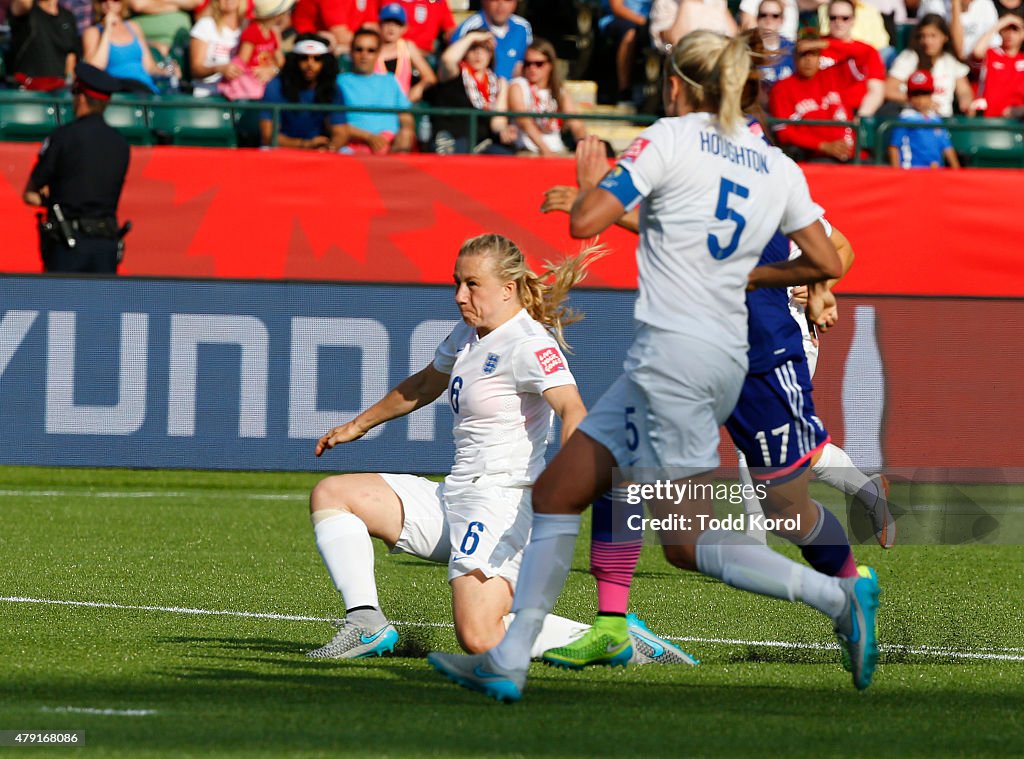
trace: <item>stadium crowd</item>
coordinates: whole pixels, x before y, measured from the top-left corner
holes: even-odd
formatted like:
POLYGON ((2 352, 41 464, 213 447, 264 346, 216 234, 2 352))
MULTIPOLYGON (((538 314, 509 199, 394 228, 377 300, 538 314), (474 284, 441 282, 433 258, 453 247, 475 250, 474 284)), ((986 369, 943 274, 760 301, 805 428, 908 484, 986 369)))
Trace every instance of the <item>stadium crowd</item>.
MULTIPOLYGON (((270 110, 260 114, 259 142, 328 151, 385 153, 415 150, 442 153, 566 154, 587 132, 587 121, 561 117, 575 112, 553 44, 534 35, 530 21, 517 14, 519 0, 480 0, 456 16, 443 0, 0 0, 0 28, 9 28, 4 51, 5 87, 56 92, 68 87, 75 62, 82 59, 123 80, 133 94, 284 103, 331 104, 402 110, 421 102, 434 108, 472 108, 484 112, 472 127, 465 116, 373 112, 282 111, 279 118, 270 110), (535 113, 534 117, 505 118, 505 111, 535 113)), ((761 103, 767 115, 780 120, 775 135, 784 150, 800 160, 845 162, 854 158, 856 123, 865 118, 928 122, 950 117, 1021 118, 1024 114, 1024 7, 1019 0, 743 0, 600 0, 597 47, 586 73, 596 79, 603 100, 639 106, 658 62, 682 35, 701 28, 729 35, 756 28, 765 50, 761 58, 761 103), (796 122, 848 122, 829 125, 796 122)), ((890 161, 896 166, 947 165, 949 135, 939 126, 892 130, 890 161)), ((552 10, 533 2, 533 19, 552 10)))

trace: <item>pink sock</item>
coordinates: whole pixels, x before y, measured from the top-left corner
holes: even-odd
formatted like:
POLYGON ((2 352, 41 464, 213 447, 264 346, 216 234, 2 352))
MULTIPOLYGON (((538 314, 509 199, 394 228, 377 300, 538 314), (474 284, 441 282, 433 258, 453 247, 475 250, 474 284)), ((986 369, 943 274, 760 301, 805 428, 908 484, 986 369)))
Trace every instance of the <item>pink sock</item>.
POLYGON ((852 550, 851 550, 842 566, 839 570, 836 576, 843 578, 850 577, 854 577, 858 575, 857 567, 852 550))
POLYGON ((642 546, 642 541, 626 543, 591 540, 591 573, 596 578, 599 613, 625 614, 627 612, 629 592, 632 579, 642 546))

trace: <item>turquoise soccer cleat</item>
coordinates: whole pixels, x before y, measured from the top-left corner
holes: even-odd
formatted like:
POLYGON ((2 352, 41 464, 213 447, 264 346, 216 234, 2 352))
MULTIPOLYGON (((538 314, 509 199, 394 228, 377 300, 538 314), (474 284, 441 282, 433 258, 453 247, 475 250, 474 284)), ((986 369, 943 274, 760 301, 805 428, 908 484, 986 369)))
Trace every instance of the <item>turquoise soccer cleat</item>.
POLYGON ((861 575, 840 580, 840 584, 847 597, 846 607, 835 622, 835 631, 841 647, 848 657, 854 684, 858 690, 863 690, 870 686, 878 661, 878 648, 876 623, 880 589, 873 569, 866 567, 867 576, 861 575))
POLYGON ((434 652, 427 656, 428 663, 437 671, 453 682, 465 688, 475 691, 500 702, 511 703, 520 700, 525 686, 527 673, 525 669, 521 671, 507 671, 495 665, 488 653, 469 655, 440 653, 434 652))
POLYGON ((308 657, 318 659, 350 659, 374 657, 393 652, 399 638, 398 632, 390 623, 377 630, 368 630, 347 620, 329 643, 306 653, 308 657))
POLYGON ((697 666, 701 662, 677 646, 652 632, 644 621, 634 614, 627 614, 626 619, 627 625, 633 648, 633 655, 631 663, 636 665, 651 664, 685 664, 691 666, 697 666))

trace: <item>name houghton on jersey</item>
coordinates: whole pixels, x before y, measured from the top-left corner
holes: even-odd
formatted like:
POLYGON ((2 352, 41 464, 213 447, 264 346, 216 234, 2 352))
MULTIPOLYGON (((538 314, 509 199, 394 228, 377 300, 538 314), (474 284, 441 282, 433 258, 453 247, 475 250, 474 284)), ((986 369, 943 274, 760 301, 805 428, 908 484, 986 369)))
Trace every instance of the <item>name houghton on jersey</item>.
POLYGON ((722 157, 735 164, 749 168, 759 173, 765 174, 769 173, 766 154, 754 148, 742 147, 713 131, 705 131, 700 134, 700 148, 702 152, 722 157))

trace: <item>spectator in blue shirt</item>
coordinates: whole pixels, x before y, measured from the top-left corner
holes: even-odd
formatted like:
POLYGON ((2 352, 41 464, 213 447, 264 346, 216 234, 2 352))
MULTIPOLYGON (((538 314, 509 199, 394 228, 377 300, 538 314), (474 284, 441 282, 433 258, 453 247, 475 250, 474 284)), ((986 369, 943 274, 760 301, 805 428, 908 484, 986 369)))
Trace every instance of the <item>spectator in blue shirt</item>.
POLYGON ((888 148, 890 166, 900 168, 941 168, 944 164, 950 168, 960 168, 957 155, 952 146, 949 132, 941 126, 942 120, 936 113, 933 99, 934 87, 932 74, 926 70, 917 70, 909 77, 907 83, 907 94, 909 106, 900 113, 900 121, 935 123, 936 127, 897 127, 892 130, 888 148))
POLYGON ((496 75, 509 81, 522 74, 522 63, 527 47, 533 42, 532 28, 528 21, 514 13, 517 7, 517 0, 481 0, 481 10, 464 21, 458 28, 452 38, 452 43, 472 31, 482 30, 490 32, 495 40, 495 54, 492 67, 496 75))
MULTIPOLYGON (((280 75, 267 84, 262 101, 269 103, 345 104, 336 83, 338 65, 324 39, 314 34, 303 34, 298 37, 291 52, 287 55, 280 75)), ((337 150, 349 140, 349 131, 345 125, 345 115, 341 112, 286 110, 281 112, 277 142, 278 146, 322 150, 337 150)), ((269 110, 260 112, 260 127, 261 145, 272 145, 273 115, 269 110)))
MULTIPOLYGON (((392 73, 374 73, 382 42, 378 31, 364 27, 354 34, 351 45, 352 71, 338 76, 337 81, 346 105, 385 108, 408 109, 411 104, 392 73)), ((345 152, 366 153, 409 152, 415 144, 414 119, 410 113, 348 111, 347 122, 356 131, 345 152)))

